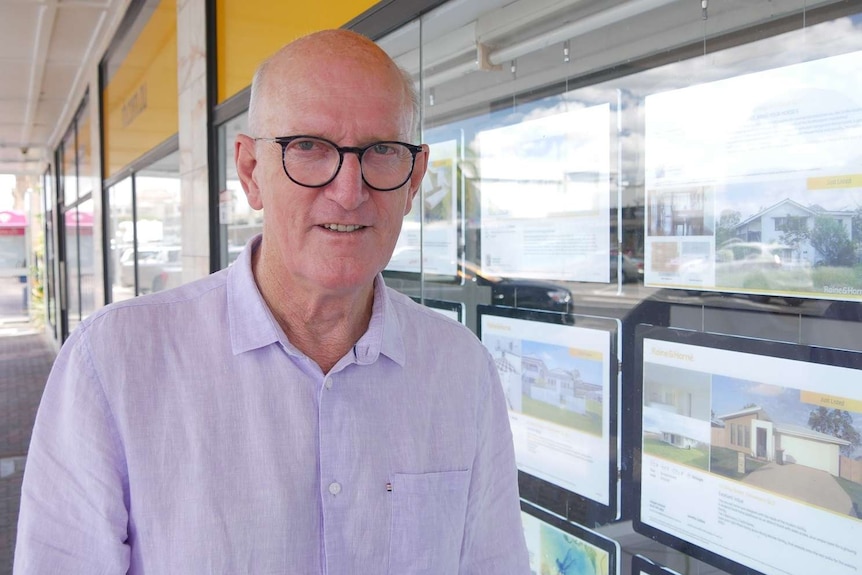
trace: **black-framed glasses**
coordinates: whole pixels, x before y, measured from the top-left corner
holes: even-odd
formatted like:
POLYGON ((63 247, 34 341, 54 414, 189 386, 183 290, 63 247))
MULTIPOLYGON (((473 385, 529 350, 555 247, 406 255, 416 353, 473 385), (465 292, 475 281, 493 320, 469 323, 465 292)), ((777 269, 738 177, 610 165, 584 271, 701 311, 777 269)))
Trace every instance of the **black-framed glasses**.
POLYGON ((325 186, 334 180, 339 172, 344 160, 344 154, 351 153, 358 155, 363 182, 370 188, 379 191, 390 191, 400 188, 410 179, 415 163, 416 154, 422 151, 422 147, 398 141, 385 141, 375 142, 363 147, 339 146, 328 140, 319 137, 303 135, 268 138, 253 138, 257 141, 275 142, 282 147, 282 163, 285 174, 293 182, 304 187, 317 188, 325 186))

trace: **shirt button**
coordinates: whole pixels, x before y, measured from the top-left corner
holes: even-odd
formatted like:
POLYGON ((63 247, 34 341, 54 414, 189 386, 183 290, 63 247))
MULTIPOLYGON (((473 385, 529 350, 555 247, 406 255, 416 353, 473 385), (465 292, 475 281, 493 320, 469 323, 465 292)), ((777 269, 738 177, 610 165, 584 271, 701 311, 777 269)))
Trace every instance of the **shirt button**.
POLYGON ((340 493, 341 489, 341 485, 337 482, 332 482, 329 486, 328 488, 329 492, 333 495, 337 495, 340 493))
POLYGON ((333 385, 333 382, 331 377, 327 377, 324 384, 326 388, 327 389, 331 389, 333 385))

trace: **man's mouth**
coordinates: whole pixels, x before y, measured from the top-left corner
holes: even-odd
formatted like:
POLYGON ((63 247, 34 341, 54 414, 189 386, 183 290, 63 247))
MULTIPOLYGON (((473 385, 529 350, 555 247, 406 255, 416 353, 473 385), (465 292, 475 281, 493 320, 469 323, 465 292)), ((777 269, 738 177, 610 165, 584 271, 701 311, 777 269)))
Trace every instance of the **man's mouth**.
POLYGON ((363 228, 366 226, 358 225, 336 224, 324 224, 322 227, 331 231, 344 232, 352 232, 363 228))

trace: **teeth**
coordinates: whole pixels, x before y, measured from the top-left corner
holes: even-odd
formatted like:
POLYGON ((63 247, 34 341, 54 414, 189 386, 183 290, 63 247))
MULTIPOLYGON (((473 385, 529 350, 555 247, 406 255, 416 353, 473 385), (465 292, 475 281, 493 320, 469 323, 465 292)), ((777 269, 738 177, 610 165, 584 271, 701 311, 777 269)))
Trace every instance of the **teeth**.
POLYGON ((357 225, 331 224, 325 224, 323 227, 332 231, 345 232, 350 232, 355 231, 364 227, 365 226, 357 225))

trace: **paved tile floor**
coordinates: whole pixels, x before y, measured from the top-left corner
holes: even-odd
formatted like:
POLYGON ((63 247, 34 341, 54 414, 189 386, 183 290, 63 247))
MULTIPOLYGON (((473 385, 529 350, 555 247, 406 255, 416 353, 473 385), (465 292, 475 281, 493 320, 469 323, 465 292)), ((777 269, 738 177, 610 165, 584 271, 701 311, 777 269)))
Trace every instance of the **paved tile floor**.
POLYGON ((0 575, 11 575, 22 476, 34 418, 50 368, 55 356, 54 346, 46 335, 29 324, 26 317, 3 314, 4 309, 0 309, 0 575))

